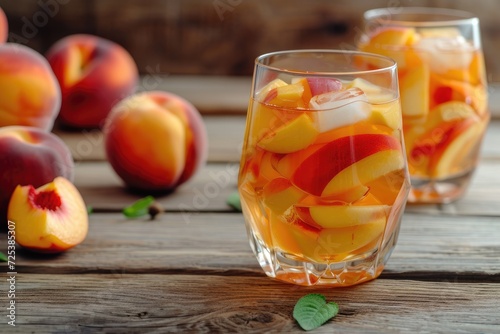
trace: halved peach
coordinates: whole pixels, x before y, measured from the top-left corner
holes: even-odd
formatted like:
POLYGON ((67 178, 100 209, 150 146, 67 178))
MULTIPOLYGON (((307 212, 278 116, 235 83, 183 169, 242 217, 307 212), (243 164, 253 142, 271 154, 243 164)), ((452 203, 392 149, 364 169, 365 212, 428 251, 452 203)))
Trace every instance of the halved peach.
POLYGON ((266 134, 263 138, 258 141, 257 145, 266 150, 275 153, 289 153, 301 150, 307 147, 313 143, 318 135, 318 131, 315 127, 311 119, 308 114, 302 113, 300 116, 266 134))
POLYGON ((11 197, 8 210, 8 218, 16 223, 16 241, 22 246, 29 249, 44 252, 62 252, 81 243, 85 239, 88 229, 88 218, 87 209, 81 195, 73 184, 64 177, 56 177, 52 182, 36 189, 32 186, 18 186, 14 191, 11 197))

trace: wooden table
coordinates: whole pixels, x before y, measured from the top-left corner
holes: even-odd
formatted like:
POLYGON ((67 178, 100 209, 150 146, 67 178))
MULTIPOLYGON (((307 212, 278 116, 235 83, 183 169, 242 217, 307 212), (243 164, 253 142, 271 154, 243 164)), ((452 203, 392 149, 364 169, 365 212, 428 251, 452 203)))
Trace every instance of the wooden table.
MULTIPOLYGON (((88 205, 93 207, 88 238, 81 245, 59 256, 33 256, 18 249, 16 260, 16 327, 7 326, 7 296, 5 280, 3 284, 0 332, 27 333, 105 332, 110 333, 133 332, 302 332, 291 316, 293 308, 300 296, 317 291, 340 305, 340 314, 314 332, 321 333, 395 333, 406 332, 487 333, 500 332, 500 145, 500 120, 493 121, 489 127, 480 164, 469 191, 463 199, 452 204, 406 207, 398 244, 383 274, 376 280, 350 288, 306 288, 289 285, 265 277, 249 247, 242 215, 226 204, 226 197, 236 190, 236 178, 244 121, 244 115, 211 115, 204 116, 210 138, 209 163, 194 178, 171 195, 158 198, 168 211, 153 221, 146 218, 127 219, 120 213, 123 208, 140 197, 126 192, 121 182, 104 159, 101 132, 59 133, 71 147, 77 160, 75 182, 88 205)), ((6 250, 6 238, 2 238, 0 249, 6 250)))

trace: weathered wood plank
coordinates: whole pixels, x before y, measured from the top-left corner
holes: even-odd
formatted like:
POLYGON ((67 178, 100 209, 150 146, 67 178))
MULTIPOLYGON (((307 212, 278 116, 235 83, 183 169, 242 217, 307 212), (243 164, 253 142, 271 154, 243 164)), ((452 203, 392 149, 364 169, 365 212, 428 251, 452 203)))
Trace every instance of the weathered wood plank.
MULTIPOLYGON (((175 192, 162 196, 155 196, 165 208, 170 211, 233 211, 226 203, 227 196, 236 190, 238 163, 211 163, 202 168, 192 180, 178 188, 175 192)), ((498 172, 500 160, 483 159, 474 176, 469 190, 462 199, 454 203, 446 205, 429 205, 407 206, 406 212, 420 213, 478 215, 500 216, 500 191, 500 176, 498 172)), ((77 164, 75 182, 87 204, 99 211, 118 211, 143 196, 128 192, 121 181, 109 165, 103 162, 81 162, 77 164)))
POLYGON ((105 275, 64 275, 18 274, 16 307, 18 315, 15 328, 9 329, 11 333, 24 333, 30 331, 41 333, 68 332, 156 332, 270 332, 303 333, 292 317, 293 308, 297 300, 304 295, 312 292, 324 294, 328 301, 339 303, 340 311, 336 317, 315 331, 315 333, 376 333, 426 332, 447 333, 493 333, 499 330, 500 292, 497 284, 457 284, 445 280, 438 282, 397 281, 380 279, 351 288, 330 289, 304 288, 284 284, 262 277, 233 277, 166 275, 132 275, 117 273, 105 275))
MULTIPOLYGON (((239 161, 244 136, 245 126, 245 116, 239 115, 227 115, 223 116, 219 115, 212 115, 203 117, 206 126, 208 138, 208 161, 224 161, 239 161)), ((104 139, 101 131, 96 129, 92 130, 68 131, 56 128, 54 131, 68 146, 73 156, 76 161, 102 161, 106 159, 104 147, 104 139)))
MULTIPOLYGON (((237 213, 212 214, 191 213, 163 214, 156 221, 148 221, 147 218, 131 220, 117 214, 92 214, 89 234, 85 242, 73 249, 57 256, 36 256, 19 250, 16 259, 16 267, 19 273, 104 273, 120 271, 127 273, 204 274, 227 275, 264 276, 249 247, 242 215, 237 213)), ((390 260, 385 273, 393 278, 404 279, 407 273, 409 277, 425 280, 445 279, 485 282, 500 282, 500 263, 497 258, 500 253, 500 219, 490 217, 440 216, 416 214, 405 214, 403 221, 398 244, 390 260)), ((1 238, 0 249, 6 250, 6 238, 1 238)))

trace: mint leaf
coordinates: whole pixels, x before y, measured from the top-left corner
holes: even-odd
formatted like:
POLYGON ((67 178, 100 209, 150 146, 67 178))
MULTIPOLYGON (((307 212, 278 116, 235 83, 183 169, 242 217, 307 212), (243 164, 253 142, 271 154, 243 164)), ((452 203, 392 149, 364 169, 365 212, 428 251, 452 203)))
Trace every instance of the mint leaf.
POLYGON ((337 315, 339 308, 337 304, 333 302, 327 303, 325 296, 318 294, 309 294, 299 299, 294 308, 293 313, 293 317, 304 330, 308 331, 319 327, 327 321, 337 315))
POLYGON ((93 213, 93 207, 89 205, 88 207, 87 205, 87 212, 89 215, 93 213))
POLYGON ((133 218, 143 216, 148 214, 148 211, 149 207, 155 200, 153 196, 148 196, 141 199, 140 199, 129 206, 123 209, 123 213, 126 217, 133 218))
POLYGON ((238 192, 234 192, 229 195, 226 201, 226 203, 235 209, 241 212, 242 210, 240 198, 238 192))
POLYGON ((3 252, 0 252, 0 262, 8 262, 8 258, 6 256, 3 252))

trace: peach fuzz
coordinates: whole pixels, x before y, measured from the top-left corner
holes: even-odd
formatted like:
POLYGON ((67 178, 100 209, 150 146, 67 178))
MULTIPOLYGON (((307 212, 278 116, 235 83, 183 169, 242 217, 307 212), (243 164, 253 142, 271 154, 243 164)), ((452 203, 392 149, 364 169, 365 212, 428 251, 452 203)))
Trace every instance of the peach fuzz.
POLYGON ((8 126, 0 128, 0 166, 2 166, 2 172, 0 175, 0 215, 2 219, 6 217, 7 213, 7 207, 12 193, 17 185, 31 185, 34 187, 38 187, 50 182, 58 176, 62 176, 70 180, 73 178, 74 168, 73 160, 69 149, 64 142, 55 135, 33 127, 17 126, 8 126))
POLYGON ((62 93, 62 103, 59 118, 64 125, 76 128, 93 128, 100 127, 114 105, 122 99, 134 93, 138 79, 138 72, 136 64, 130 54, 122 46, 103 38, 91 35, 70 35, 56 42, 48 51, 46 56, 60 84, 62 93))
POLYGON ((125 99, 115 106, 107 119, 104 127, 105 147, 108 160, 116 172, 129 187, 136 190, 162 192, 172 190, 192 177, 194 174, 207 159, 207 136, 205 126, 200 114, 192 104, 177 95, 160 91, 153 91, 136 94, 125 99))
POLYGON ((4 11, 0 7, 0 44, 6 42, 8 37, 8 21, 4 11))
POLYGON ((61 99, 59 84, 46 59, 35 51, 23 45, 11 43, 0 44, 0 126, 15 125, 21 125, 37 127, 47 131, 51 130, 60 107, 61 99))
POLYGON ((76 187, 68 180, 62 177, 57 177, 51 182, 36 189, 32 185, 22 186, 17 186, 13 193, 9 204, 8 219, 16 223, 16 242, 22 246, 30 250, 48 253, 58 253, 69 249, 81 243, 86 237, 88 230, 88 216, 86 206, 76 187))

